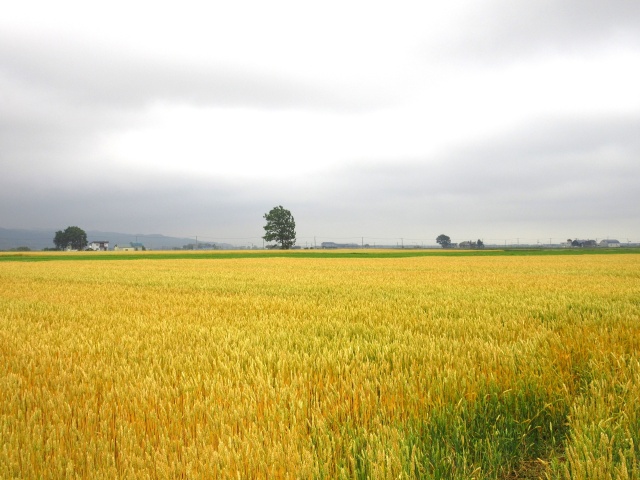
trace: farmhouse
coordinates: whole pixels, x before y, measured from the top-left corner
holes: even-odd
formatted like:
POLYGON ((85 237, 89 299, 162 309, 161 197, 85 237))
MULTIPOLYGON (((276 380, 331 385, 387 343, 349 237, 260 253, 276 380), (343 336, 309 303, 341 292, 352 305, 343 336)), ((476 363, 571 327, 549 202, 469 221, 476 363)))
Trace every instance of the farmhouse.
POLYGON ((596 241, 594 240, 584 240, 576 239, 572 241, 572 246, 575 247, 596 247, 597 245, 596 241))
POLYGON ((599 246, 602 247, 620 247, 621 245, 619 241, 615 239, 604 239, 599 242, 599 246))
POLYGON ((115 245, 114 248, 115 251, 144 251, 146 250, 145 246, 141 243, 135 242, 130 242, 129 246, 121 246, 115 245))
POLYGON ((484 243, 480 240, 476 241, 468 240, 469 241, 464 241, 459 243, 458 248, 465 249, 471 249, 484 248, 484 243))
POLYGON ((87 250, 98 251, 107 251, 109 247, 109 242, 107 241, 93 241, 88 245, 87 250))

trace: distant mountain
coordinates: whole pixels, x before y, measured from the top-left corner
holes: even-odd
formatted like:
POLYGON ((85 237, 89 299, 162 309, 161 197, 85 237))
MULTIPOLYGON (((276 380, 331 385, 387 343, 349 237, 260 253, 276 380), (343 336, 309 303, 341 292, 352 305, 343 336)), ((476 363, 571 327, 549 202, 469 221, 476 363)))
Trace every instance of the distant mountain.
MULTIPOLYGON (((127 245, 131 242, 141 242, 148 250, 164 250, 177 248, 196 243, 196 239, 166 236, 161 234, 135 234, 86 230, 88 241, 108 241, 111 250, 115 245, 127 245)), ((27 247, 34 251, 54 247, 53 241, 55 230, 37 229, 10 229, 0 228, 0 250, 8 250, 20 247, 27 247)), ((234 248, 229 244, 215 242, 223 249, 234 248)))
POLYGON ((33 250, 41 250, 46 247, 54 247, 53 240, 56 231, 42 230, 7 229, 3 228, 0 228, 0 250, 6 250, 23 246, 28 247, 33 250))

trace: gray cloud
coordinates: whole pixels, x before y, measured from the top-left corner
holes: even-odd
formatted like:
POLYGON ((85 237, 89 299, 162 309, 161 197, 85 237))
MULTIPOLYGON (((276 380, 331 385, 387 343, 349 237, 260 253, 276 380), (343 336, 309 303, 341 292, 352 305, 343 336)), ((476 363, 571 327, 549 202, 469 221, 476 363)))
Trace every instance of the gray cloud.
POLYGON ((35 225, 57 228, 61 225, 78 224, 95 230, 113 229, 131 232, 228 237, 252 237, 256 242, 262 233, 262 215, 273 206, 281 204, 292 210, 298 222, 298 235, 308 237, 371 237, 391 239, 402 236, 426 240, 440 233, 470 237, 498 238, 547 236, 604 235, 618 232, 623 235, 639 235, 637 228, 640 200, 636 179, 640 177, 640 141, 635 133, 640 130, 640 116, 589 120, 570 118, 528 123, 503 136, 465 147, 436 158, 422 159, 389 159, 327 171, 291 182, 227 181, 213 178, 153 173, 131 177, 110 174, 106 168, 101 176, 93 172, 85 179, 61 178, 43 190, 35 189, 26 194, 21 186, 3 188, 0 198, 0 218, 19 218, 16 227, 35 225))
POLYGON ((414 225, 409 229, 415 232, 438 225, 458 231, 476 230, 501 235, 540 231, 540 224, 551 230, 588 229, 587 224, 606 226, 622 231, 637 231, 640 197, 636 182, 640 175, 640 141, 636 133, 640 128, 640 117, 625 117, 592 119, 568 118, 528 123, 500 138, 494 138, 450 152, 438 158, 378 161, 374 164, 351 166, 331 175, 340 185, 334 196, 322 199, 324 210, 336 215, 350 211, 360 224, 363 218, 380 218, 380 231, 387 225, 414 225))
POLYGON ((306 108, 345 111, 371 108, 370 102, 380 102, 348 86, 317 85, 260 71, 248 66, 235 66, 156 57, 130 51, 113 51, 96 44, 71 43, 47 38, 21 38, 0 36, 0 73, 10 80, 44 94, 53 96, 73 105, 104 108, 138 108, 154 102, 172 102, 208 106, 248 106, 256 108, 306 108))
POLYGON ((495 1, 475 3, 463 22, 431 52, 445 57, 452 55, 456 57, 462 56, 470 60, 479 62, 494 61, 522 61, 524 57, 557 53, 575 53, 617 43, 640 46, 640 3, 626 0, 614 0, 605 2, 598 0, 546 0, 530 2, 495 1))
POLYGON ((250 191, 251 185, 235 185, 213 179, 200 179, 178 175, 138 174, 134 177, 117 178, 106 171, 104 176, 94 174, 86 181, 73 177, 66 180, 58 178, 55 184, 45 188, 19 192, 21 187, 5 189, 0 193, 0 218, 14 218, 13 228, 26 228, 35 225, 50 228, 58 228, 62 225, 80 225, 86 229, 104 230, 111 229, 132 233, 163 233, 181 235, 218 235, 224 237, 249 235, 259 233, 260 209, 265 207, 251 199, 251 195, 245 195, 245 188, 250 191))

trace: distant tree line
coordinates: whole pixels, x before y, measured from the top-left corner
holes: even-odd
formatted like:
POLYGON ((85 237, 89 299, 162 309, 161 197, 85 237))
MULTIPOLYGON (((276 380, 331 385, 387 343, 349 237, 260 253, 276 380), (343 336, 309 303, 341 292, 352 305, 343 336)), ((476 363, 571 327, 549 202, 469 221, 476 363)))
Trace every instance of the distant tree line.
POLYGON ((197 250, 201 249, 206 250, 214 250, 223 248, 221 246, 214 243, 200 242, 198 243, 190 243, 182 246, 183 251, 184 250, 197 250))
POLYGON ((484 242, 480 239, 474 241, 470 240, 462 242, 459 244, 453 244, 450 237, 444 234, 440 234, 436 239, 436 242, 443 248, 451 248, 455 247, 475 249, 480 249, 484 248, 484 242))

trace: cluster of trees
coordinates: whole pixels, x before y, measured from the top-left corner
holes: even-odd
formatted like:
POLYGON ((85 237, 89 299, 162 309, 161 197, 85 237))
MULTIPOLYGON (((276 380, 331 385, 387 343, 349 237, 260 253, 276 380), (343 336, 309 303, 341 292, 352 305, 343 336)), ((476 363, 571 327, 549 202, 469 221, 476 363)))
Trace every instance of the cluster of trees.
POLYGON ((470 240, 461 242, 457 245, 461 248, 465 248, 478 249, 484 248, 484 244, 480 238, 476 241, 470 240))
POLYGON ((76 226, 69 226, 63 231, 56 231, 53 242, 57 250, 65 250, 69 248, 75 250, 83 250, 88 246, 87 236, 84 230, 76 226))
POLYGON ((576 247, 596 247, 598 243, 594 240, 580 240, 576 239, 572 240, 571 239, 567 239, 567 241, 571 246, 576 247))
MULTIPOLYGON (((455 246, 451 241, 451 239, 448 235, 441 234, 436 238, 436 242, 443 248, 451 248, 455 246)), ((476 242, 471 240, 462 242, 459 246, 463 248, 471 248, 473 249, 484 248, 484 242, 479 238, 476 242)))

